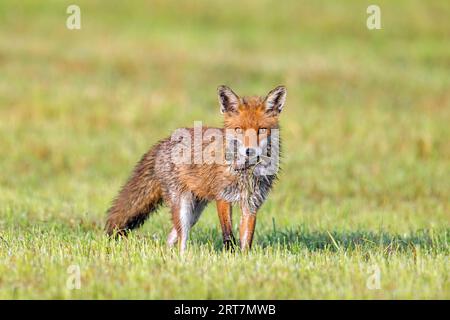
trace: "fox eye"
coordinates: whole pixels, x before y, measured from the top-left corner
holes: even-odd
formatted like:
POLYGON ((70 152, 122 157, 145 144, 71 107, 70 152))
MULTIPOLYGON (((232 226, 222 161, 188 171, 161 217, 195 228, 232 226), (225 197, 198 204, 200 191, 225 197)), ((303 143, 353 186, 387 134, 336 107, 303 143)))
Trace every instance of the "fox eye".
POLYGON ((267 129, 265 128, 261 128, 257 131, 259 131, 259 134, 263 134, 267 133, 267 129))
POLYGON ((238 127, 236 127, 235 130, 236 133, 241 134, 242 132, 242 128, 238 127))

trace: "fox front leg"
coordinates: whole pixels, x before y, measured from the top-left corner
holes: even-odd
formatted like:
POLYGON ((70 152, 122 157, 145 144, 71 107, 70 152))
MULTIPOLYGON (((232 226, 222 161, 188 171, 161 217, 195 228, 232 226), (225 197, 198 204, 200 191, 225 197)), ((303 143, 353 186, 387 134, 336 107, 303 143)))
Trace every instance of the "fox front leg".
POLYGON ((245 251, 251 248, 255 228, 256 220, 256 212, 251 212, 246 205, 241 205, 242 215, 241 213, 240 228, 240 246, 241 250, 245 251))
POLYGON ((221 200, 216 201, 217 210, 221 226, 223 238, 223 243, 226 250, 233 250, 235 244, 235 240, 232 229, 232 206, 230 202, 225 201, 221 200))

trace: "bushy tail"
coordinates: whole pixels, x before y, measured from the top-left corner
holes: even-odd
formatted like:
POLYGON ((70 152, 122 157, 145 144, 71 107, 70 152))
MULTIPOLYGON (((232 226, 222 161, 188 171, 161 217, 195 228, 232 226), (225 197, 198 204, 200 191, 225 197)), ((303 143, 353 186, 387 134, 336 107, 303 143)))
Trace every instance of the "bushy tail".
POLYGON ((112 205, 108 212, 107 222, 105 227, 106 231, 109 235, 117 234, 124 235, 130 230, 138 227, 144 223, 149 214, 155 211, 162 201, 162 191, 159 183, 155 178, 155 171, 154 166, 155 162, 154 149, 145 154, 136 166, 131 176, 127 182, 122 188, 119 194, 114 200, 112 205))

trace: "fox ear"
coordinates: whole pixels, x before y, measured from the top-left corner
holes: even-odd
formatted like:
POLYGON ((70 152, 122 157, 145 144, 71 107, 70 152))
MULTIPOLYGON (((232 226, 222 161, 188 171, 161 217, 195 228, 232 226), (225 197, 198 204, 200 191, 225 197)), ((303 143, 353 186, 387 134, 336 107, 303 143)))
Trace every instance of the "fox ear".
POLYGON ((219 99, 221 113, 231 112, 235 112, 237 111, 239 106, 240 100, 239 96, 232 91, 229 87, 222 85, 217 88, 218 99, 219 99))
POLYGON ((273 112, 280 113, 282 110, 286 100, 287 91, 285 87, 283 86, 279 86, 274 89, 270 91, 264 101, 266 110, 267 113, 273 112))

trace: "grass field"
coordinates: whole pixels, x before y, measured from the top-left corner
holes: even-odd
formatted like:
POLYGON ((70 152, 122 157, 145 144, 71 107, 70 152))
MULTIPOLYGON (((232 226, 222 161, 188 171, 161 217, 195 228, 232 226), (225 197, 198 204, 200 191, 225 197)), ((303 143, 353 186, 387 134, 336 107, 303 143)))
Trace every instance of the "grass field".
MULTIPOLYGON (((66 29, 66 8, 72 1, 0 1, 0 299, 127 298, 190 298, 276 298, 299 299, 338 298, 449 299, 450 168, 450 1, 376 1, 382 9, 382 30, 369 31, 366 27, 366 7, 374 1, 281 1, 241 1, 233 5, 219 1, 182 2, 178 1, 108 1, 74 1, 80 6, 82 30, 66 29), (259 213, 254 250, 248 255, 223 253, 216 208, 210 204, 194 229, 186 256, 166 248, 165 239, 171 227, 168 210, 164 208, 125 241, 109 241, 103 233, 106 209, 136 162, 152 144, 178 127, 191 126, 198 119, 209 125, 222 124, 215 90, 218 84, 227 84, 241 94, 264 94, 280 83, 288 87, 288 99, 281 118, 284 153, 280 180, 259 213), (74 274, 72 265, 80 267, 80 288, 72 290, 67 286, 74 274), (379 271, 379 290, 369 285, 379 271)), ((235 209, 235 230, 240 213, 235 209)))

